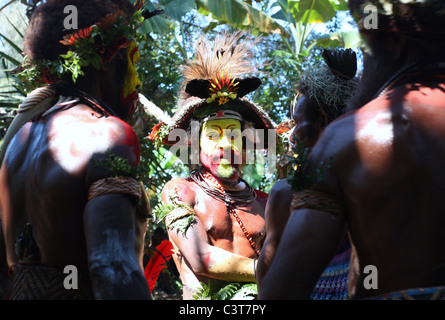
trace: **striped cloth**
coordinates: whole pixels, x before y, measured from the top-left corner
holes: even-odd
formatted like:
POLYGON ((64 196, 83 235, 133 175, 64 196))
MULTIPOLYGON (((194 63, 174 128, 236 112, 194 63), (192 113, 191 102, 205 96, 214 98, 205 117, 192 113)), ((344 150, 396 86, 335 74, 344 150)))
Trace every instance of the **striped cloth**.
POLYGON ((336 256, 331 261, 327 268, 324 271, 318 281, 311 295, 312 300, 348 300, 348 281, 351 249, 351 245, 347 236, 342 243, 336 256))
POLYGON ((416 288, 412 289, 408 289, 392 292, 370 297, 363 299, 366 300, 445 300, 445 286, 437 286, 439 287, 416 288))

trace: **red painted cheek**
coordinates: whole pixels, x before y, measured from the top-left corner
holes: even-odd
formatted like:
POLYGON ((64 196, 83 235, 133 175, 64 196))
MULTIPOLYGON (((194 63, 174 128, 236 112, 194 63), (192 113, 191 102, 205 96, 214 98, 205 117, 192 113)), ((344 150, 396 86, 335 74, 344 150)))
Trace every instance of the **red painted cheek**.
POLYGON ((135 107, 135 102, 137 101, 138 97, 138 92, 136 91, 132 92, 131 94, 126 97, 124 97, 124 91, 122 88, 121 93, 121 102, 122 108, 126 111, 124 112, 126 117, 127 118, 133 114, 135 107))
POLYGON ((201 149, 200 155, 200 159, 203 166, 208 169, 213 173, 216 172, 218 165, 213 162, 213 157, 208 155, 202 150, 201 149))

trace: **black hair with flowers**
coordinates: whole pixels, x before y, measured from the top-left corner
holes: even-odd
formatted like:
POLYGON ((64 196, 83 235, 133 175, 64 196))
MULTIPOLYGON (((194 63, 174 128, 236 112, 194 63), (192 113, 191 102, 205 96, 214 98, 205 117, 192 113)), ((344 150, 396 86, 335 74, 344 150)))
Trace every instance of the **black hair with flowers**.
POLYGON ((37 7, 33 14, 24 38, 24 53, 29 59, 37 61, 44 60, 56 60, 60 54, 66 54, 68 48, 60 42, 66 36, 78 30, 69 29, 65 29, 64 22, 67 16, 64 12, 64 8, 69 5, 74 6, 77 8, 78 28, 80 30, 91 26, 108 14, 113 14, 119 10, 128 21, 134 13, 136 9, 132 3, 127 0, 48 0, 47 2, 37 7))
POLYGON ((91 66, 100 70, 101 65, 113 60, 120 50, 127 47, 136 35, 138 29, 143 20, 161 12, 157 11, 148 15, 141 10, 145 2, 138 0, 134 5, 127 0, 50 0, 37 8, 32 17, 24 39, 24 48, 25 58, 19 76, 35 87, 44 83, 51 84, 69 75, 74 83, 79 76, 84 75, 83 68, 91 66), (63 12, 67 5, 76 7, 77 14, 77 29, 65 29, 64 24, 67 15, 63 12))

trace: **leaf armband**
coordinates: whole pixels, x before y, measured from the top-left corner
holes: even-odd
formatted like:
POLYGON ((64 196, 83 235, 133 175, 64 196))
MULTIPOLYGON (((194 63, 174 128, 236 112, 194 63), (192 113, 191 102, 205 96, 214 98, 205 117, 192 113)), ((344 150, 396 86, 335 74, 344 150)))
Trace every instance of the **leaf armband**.
MULTIPOLYGON (((165 218, 165 226, 170 229, 171 229, 171 227, 176 225, 177 226, 179 221, 187 222, 183 225, 188 228, 187 221, 192 220, 195 213, 194 209, 191 206, 187 205, 182 205, 177 207, 168 213, 165 218)), ((181 225, 183 224, 182 222, 181 225)))
POLYGON ((195 220, 194 221, 195 212, 193 208, 189 205, 185 204, 179 204, 175 202, 172 204, 161 204, 155 207, 153 211, 157 223, 164 221, 166 227, 170 230, 177 230, 185 234, 187 230, 192 224, 195 220))

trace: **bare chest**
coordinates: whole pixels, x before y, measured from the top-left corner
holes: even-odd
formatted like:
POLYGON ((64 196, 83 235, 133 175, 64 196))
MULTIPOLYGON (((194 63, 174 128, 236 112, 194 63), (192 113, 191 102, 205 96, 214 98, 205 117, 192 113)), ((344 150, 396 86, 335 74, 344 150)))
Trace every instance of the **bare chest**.
POLYGON ((235 253, 249 252, 252 251, 252 243, 254 242, 259 249, 265 234, 264 206, 257 201, 237 206, 232 210, 228 210, 224 202, 216 199, 202 192, 198 192, 195 207, 196 213, 205 226, 209 242, 213 245, 220 247, 235 253))

